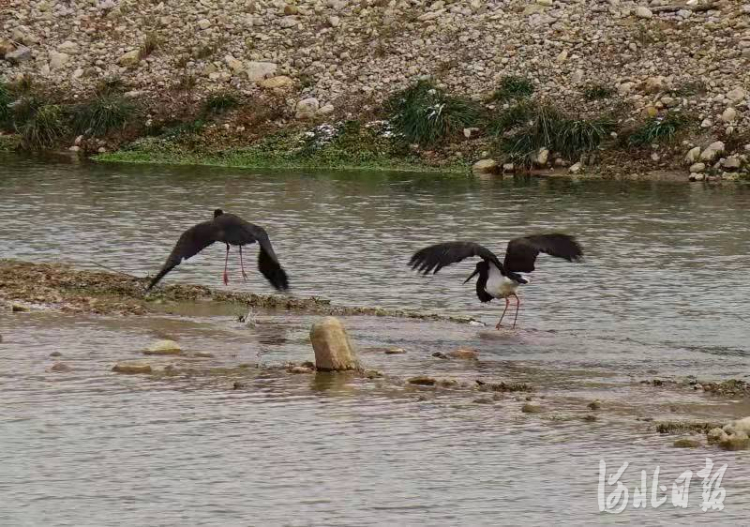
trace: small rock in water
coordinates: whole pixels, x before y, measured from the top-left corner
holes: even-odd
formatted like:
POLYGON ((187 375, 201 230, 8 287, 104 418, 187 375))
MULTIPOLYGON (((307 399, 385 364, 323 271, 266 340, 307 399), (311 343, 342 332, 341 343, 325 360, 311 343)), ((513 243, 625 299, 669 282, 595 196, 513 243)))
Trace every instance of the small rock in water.
POLYGON ((473 360, 479 359, 478 358, 479 351, 468 348, 459 348, 455 350, 448 353, 448 357, 460 359, 473 360))
POLYGON ((0 335, 0 343, 4 342, 3 341, 3 338, 1 333, 0 335))
POLYGON ((72 370, 72 368, 71 367, 63 363, 61 363, 57 362, 49 369, 53 372, 59 372, 57 373, 68 372, 72 370))
POLYGON ((600 401, 596 400, 591 402, 586 406, 590 409, 593 410, 597 410, 601 409, 602 406, 600 401))
POLYGON ((145 355, 177 355, 181 353, 181 348, 179 344, 172 340, 168 340, 166 339, 158 341, 152 345, 146 350, 144 352, 145 355))
POLYGON ((445 360, 449 359, 449 357, 445 354, 441 352, 434 352, 432 355, 433 357, 445 360))
POLYGON ((406 353, 406 350, 402 348, 397 347, 393 347, 385 350, 385 354, 387 355, 404 354, 406 353))
POLYGON ((474 172, 481 173, 490 174, 494 174, 498 172, 498 163, 493 159, 483 159, 478 161, 474 164, 472 168, 474 172))
POLYGON ((583 417, 583 421, 586 422, 596 422, 598 419, 596 415, 590 414, 588 414, 583 417))
POLYGON ((419 376, 413 377, 408 379, 407 382, 411 384, 427 386, 434 386, 438 382, 434 378, 426 376, 419 376))
POLYGON ((682 438, 674 441, 673 446, 677 448, 696 448, 701 446, 701 442, 697 440, 689 438, 682 438))
POLYGON ((14 303, 12 304, 11 305, 11 311, 14 312, 27 312, 31 310, 26 306, 20 304, 14 303))
POLYGON ((51 358, 61 357, 63 354, 61 352, 55 351, 57 352, 52 352, 50 355, 51 358))
POLYGON ((152 373, 152 368, 150 364, 134 362, 135 363, 119 363, 114 366, 112 370, 114 372, 124 374, 148 374, 152 373))
POLYGON ((541 406, 528 403, 524 404, 521 410, 523 413, 527 413, 532 414, 541 413, 543 410, 541 406))
POLYGON ((292 365, 285 370, 289 373, 298 374, 308 374, 314 372, 314 368, 306 365, 292 365))

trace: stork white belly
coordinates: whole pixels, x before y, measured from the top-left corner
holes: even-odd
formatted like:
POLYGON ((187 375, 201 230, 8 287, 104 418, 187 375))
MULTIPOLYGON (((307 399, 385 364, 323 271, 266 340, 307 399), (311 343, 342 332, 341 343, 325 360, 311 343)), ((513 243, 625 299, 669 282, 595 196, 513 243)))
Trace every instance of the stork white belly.
POLYGON ((502 275, 499 269, 491 264, 489 267, 489 273, 487 282, 485 286, 485 290, 487 293, 495 298, 505 298, 514 294, 519 284, 516 282, 502 275))

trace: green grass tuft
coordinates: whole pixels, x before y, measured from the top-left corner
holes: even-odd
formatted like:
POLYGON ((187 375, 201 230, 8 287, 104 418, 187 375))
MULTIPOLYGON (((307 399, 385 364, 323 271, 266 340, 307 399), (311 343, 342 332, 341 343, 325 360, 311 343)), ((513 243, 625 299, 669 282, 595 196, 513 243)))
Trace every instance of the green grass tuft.
POLYGON ((219 114, 239 106, 240 102, 239 98, 234 94, 230 92, 218 92, 208 96, 203 105, 203 110, 204 114, 219 114))
POLYGON ((424 147, 433 147, 460 133, 464 128, 479 124, 481 113, 481 105, 464 98, 448 95, 428 81, 421 81, 416 84, 391 96, 385 106, 394 132, 401 135, 408 141, 424 147))
POLYGON ((95 94, 101 96, 121 93, 125 91, 125 86, 123 80, 117 76, 111 76, 103 79, 97 84, 95 94))
POLYGON ((9 89, 4 83, 0 83, 0 130, 9 130, 12 125, 12 116, 13 112, 10 105, 13 101, 13 98, 9 89))
POLYGON ((66 130, 64 122, 64 113, 62 109, 59 105, 47 104, 36 106, 30 104, 24 111, 24 120, 20 122, 16 120, 17 129, 22 139, 22 143, 23 147, 29 150, 38 150, 53 147, 65 134, 66 130))
POLYGON ((492 96, 492 100, 497 101, 506 101, 514 99, 521 99, 530 97, 534 91, 533 83, 527 78, 515 76, 504 76, 499 85, 492 96))
POLYGON ((120 95, 108 94, 99 96, 88 102, 82 103, 73 108, 72 117, 72 126, 75 133, 102 136, 113 130, 122 129, 133 117, 136 111, 135 105, 120 95))
POLYGON ((608 99, 612 97, 616 94, 616 90, 612 88, 601 85, 596 84, 592 84, 584 88, 583 92, 584 98, 588 101, 592 101, 599 100, 608 99))
POLYGON ((149 56, 158 49, 161 43, 159 37, 154 33, 148 33, 146 37, 138 50, 138 59, 142 60, 149 56))
POLYGON ((601 144, 611 133, 615 127, 614 121, 608 118, 604 118, 593 120, 570 118, 553 107, 542 106, 535 109, 535 114, 530 124, 507 136, 499 137, 500 148, 507 156, 517 162, 530 163, 541 148, 546 148, 552 152, 558 153, 568 160, 578 159, 583 153, 598 149, 601 144))
POLYGON ((627 138, 627 145, 632 146, 640 147, 654 144, 661 144, 673 142, 678 131, 684 127, 687 123, 687 119, 679 113, 670 113, 665 116, 659 116, 649 119, 639 127, 630 133, 627 138))

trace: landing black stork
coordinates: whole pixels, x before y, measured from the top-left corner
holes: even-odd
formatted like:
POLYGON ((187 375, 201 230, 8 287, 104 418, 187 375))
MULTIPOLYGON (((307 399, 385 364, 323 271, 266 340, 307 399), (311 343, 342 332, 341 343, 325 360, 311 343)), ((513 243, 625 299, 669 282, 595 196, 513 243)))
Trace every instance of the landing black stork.
POLYGON ((247 279, 242 258, 242 247, 257 242, 260 246, 258 261, 258 267, 260 271, 273 287, 281 291, 288 290, 288 279, 286 273, 279 263, 267 233, 262 227, 252 224, 233 214, 224 213, 222 209, 215 209, 213 220, 202 222, 188 229, 181 235, 161 270, 150 283, 147 290, 151 289, 168 273, 183 261, 190 258, 216 242, 226 243, 226 256, 223 277, 224 285, 228 284, 227 267, 230 245, 239 246, 240 261, 243 279, 247 279))
POLYGON ((475 270, 463 283, 470 281, 474 276, 479 275, 476 284, 476 293, 481 302, 488 302, 495 298, 505 298, 505 308, 495 329, 500 329, 502 321, 508 309, 510 297, 516 298, 516 310, 513 326, 515 328, 521 301, 515 292, 519 285, 529 283, 529 280, 518 273, 529 273, 535 270, 534 266, 537 256, 541 252, 573 262, 579 262, 583 256, 583 249, 572 236, 560 233, 551 233, 515 238, 508 243, 503 263, 488 249, 476 243, 459 241, 436 244, 417 251, 412 257, 409 264, 413 269, 426 275, 431 272, 435 274, 442 268, 470 257, 477 256, 483 259, 476 264, 475 270))

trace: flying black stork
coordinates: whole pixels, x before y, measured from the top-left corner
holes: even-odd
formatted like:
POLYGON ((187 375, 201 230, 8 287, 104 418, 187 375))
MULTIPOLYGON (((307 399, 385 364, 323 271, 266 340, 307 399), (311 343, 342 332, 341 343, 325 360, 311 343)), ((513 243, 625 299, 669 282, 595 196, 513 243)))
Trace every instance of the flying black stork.
POLYGON ((258 267, 260 271, 273 287, 281 291, 288 290, 288 279, 286 273, 279 263, 267 233, 262 227, 252 224, 233 214, 224 213, 222 209, 216 209, 212 220, 203 222, 189 228, 181 235, 162 268, 149 284, 147 290, 151 289, 168 273, 183 261, 190 258, 216 242, 226 243, 226 254, 223 278, 224 284, 228 285, 227 267, 230 245, 239 246, 240 261, 243 279, 247 279, 242 258, 242 247, 257 242, 260 247, 258 262, 258 267))
POLYGON ((488 302, 495 298, 504 298, 505 308, 496 327, 500 329, 502 321, 508 309, 510 298, 516 298, 516 309, 513 328, 515 328, 521 301, 515 291, 519 285, 529 283, 528 279, 519 273, 529 273, 535 270, 534 264, 540 252, 574 262, 580 261, 583 256, 583 249, 572 236, 560 233, 551 233, 515 238, 508 243, 504 260, 502 264, 494 253, 477 243, 460 241, 441 243, 421 249, 414 254, 409 263, 412 269, 427 275, 431 272, 434 274, 444 267, 474 256, 481 258, 474 271, 464 282, 465 284, 475 276, 479 275, 476 284, 476 293, 481 302, 488 302))

